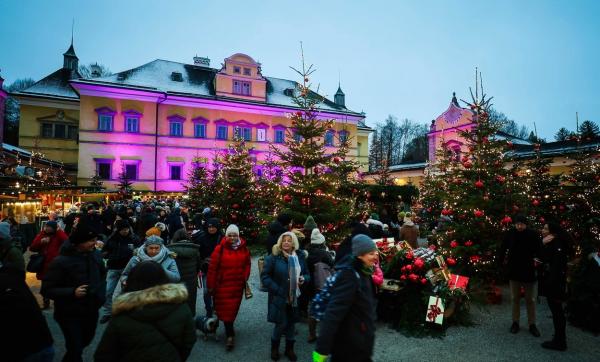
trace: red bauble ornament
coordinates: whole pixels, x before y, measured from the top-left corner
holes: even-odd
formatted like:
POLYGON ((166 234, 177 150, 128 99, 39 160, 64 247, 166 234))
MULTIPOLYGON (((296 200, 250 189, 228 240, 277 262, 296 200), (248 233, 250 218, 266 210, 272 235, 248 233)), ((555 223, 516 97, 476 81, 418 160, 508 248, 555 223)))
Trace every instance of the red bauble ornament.
POLYGON ((444 209, 441 211, 442 215, 447 216, 452 215, 452 209, 444 209))
POLYGON ((241 206, 240 205, 236 203, 237 204, 233 204, 232 207, 233 209, 237 209, 241 206))
POLYGON ((472 167, 472 163, 469 161, 465 161, 467 162, 463 162, 463 167, 467 168, 465 169, 470 169, 472 167))
POLYGON ((471 240, 468 240, 463 244, 467 247, 469 247, 473 245, 473 242, 471 240))
POLYGON ((481 259, 479 255, 473 255, 470 257, 470 261, 473 263, 476 263, 480 261, 480 259, 481 259))
POLYGON ((415 282, 417 282, 419 278, 417 274, 411 273, 408 277, 410 281, 415 282))
POLYGON ((500 183, 504 183, 506 179, 504 176, 498 175, 497 177, 496 175, 496 180, 500 183))
POLYGON ((509 216, 505 216, 501 221, 501 223, 507 225, 507 224, 511 224, 512 222, 512 218, 509 216))
POLYGON ((456 240, 452 240, 450 243, 450 247, 452 248, 456 248, 458 246, 458 242, 456 240))
POLYGON ((285 194, 283 198, 284 202, 288 203, 292 201, 292 196, 288 194, 285 194))
POLYGON ((232 214, 231 217, 231 219, 235 221, 236 219, 237 221, 237 217, 238 218, 236 214, 232 214))
POLYGON ((405 276, 404 274, 400 276, 400 280, 406 280, 407 279, 406 274, 405 276))
POLYGON ((413 252, 411 251, 410 251, 406 253, 405 258, 409 260, 412 260, 414 256, 413 252))
POLYGON ((478 209, 474 211, 474 216, 479 218, 480 217, 484 216, 484 211, 480 210, 478 210, 478 209))
POLYGON ((449 266, 453 266, 456 265, 456 260, 453 258, 448 258, 447 257, 446 262, 449 266))
POLYGON ((532 201, 532 205, 537 207, 538 205, 539 207, 540 202, 539 200, 535 199, 532 201))
POLYGON ((476 188, 482 188, 484 187, 484 183, 480 180, 479 180, 477 181, 476 181, 474 185, 475 185, 476 188))
POLYGON ((421 269, 423 268, 425 264, 423 260, 420 258, 416 258, 413 264, 417 269, 421 269))
POLYGON ((469 161, 469 157, 465 155, 465 156, 462 157, 461 160, 463 163, 469 161))
POLYGON ((412 266, 413 265, 409 264, 407 265, 406 266, 406 270, 408 271, 412 271, 412 266))
POLYGON ((298 111, 296 113, 297 118, 298 117, 302 117, 302 112, 298 111))
POLYGON ((339 157, 334 157, 333 160, 334 163, 339 164, 341 160, 339 157))
POLYGON ((489 140, 487 136, 483 136, 485 137, 482 137, 482 142, 487 144, 488 142, 489 144, 489 140))
POLYGON ((539 220, 539 221, 541 224, 545 224, 546 221, 544 217, 540 217, 539 220))
POLYGON ((425 285, 427 283, 427 279, 423 278, 421 278, 421 284, 425 285))

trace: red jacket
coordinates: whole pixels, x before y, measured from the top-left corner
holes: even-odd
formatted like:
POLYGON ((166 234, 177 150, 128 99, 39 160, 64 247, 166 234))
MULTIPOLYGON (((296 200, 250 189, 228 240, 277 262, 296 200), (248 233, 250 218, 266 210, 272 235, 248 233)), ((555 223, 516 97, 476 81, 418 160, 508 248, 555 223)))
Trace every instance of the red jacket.
POLYGON ((246 246, 246 242, 241 238, 241 245, 235 250, 231 248, 228 240, 225 236, 214 250, 211 257, 207 275, 207 287, 213 290, 213 294, 215 310, 219 319, 225 322, 234 322, 240 306, 244 288, 250 274, 250 268, 251 264, 250 253, 246 246))
POLYGON ((38 234, 34 239, 29 249, 33 252, 37 252, 41 253, 45 256, 43 264, 41 271, 36 274, 37 279, 42 280, 47 270, 49 265, 53 260, 53 259, 59 255, 61 247, 64 241, 68 239, 68 235, 61 229, 57 229, 55 233, 51 235, 47 234, 43 231, 38 234), (45 237, 50 236, 50 241, 44 244, 40 240, 45 237))

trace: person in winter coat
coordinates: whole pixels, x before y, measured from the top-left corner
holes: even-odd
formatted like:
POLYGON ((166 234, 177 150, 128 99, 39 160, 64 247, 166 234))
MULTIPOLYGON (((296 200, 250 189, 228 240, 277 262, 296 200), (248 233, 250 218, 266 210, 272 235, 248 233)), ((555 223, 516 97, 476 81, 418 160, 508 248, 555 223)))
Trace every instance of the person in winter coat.
POLYGON ((318 227, 314 219, 311 215, 309 215, 306 220, 303 226, 303 234, 307 236, 304 241, 304 245, 301 244, 300 247, 305 250, 309 248, 311 241, 310 237, 314 229, 318 229, 318 227))
POLYGON ((125 220, 119 220, 115 222, 115 231, 107 240, 102 249, 102 255, 107 261, 107 266, 108 270, 107 275, 106 301, 103 307, 100 323, 105 323, 110 319, 113 295, 114 291, 120 280, 122 272, 133 255, 133 250, 141 245, 140 241, 132 231, 130 224, 125 220))
POLYGON ((268 321, 275 324, 271 338, 271 359, 275 361, 279 360, 279 347, 281 338, 285 333, 286 339, 285 356, 292 361, 296 361, 297 357, 294 351, 295 335, 295 324, 299 318, 298 298, 300 297, 300 286, 311 278, 306 265, 304 252, 300 250, 298 240, 295 234, 291 232, 285 232, 278 239, 277 244, 273 246, 272 255, 267 256, 261 278, 264 286, 268 291, 268 321))
MULTIPOLYGON (((63 244, 68 238, 67 234, 58 228, 58 224, 54 221, 48 221, 41 232, 35 237, 29 249, 33 252, 37 252, 43 254, 44 256, 43 264, 40 272, 36 274, 37 280, 43 280, 50 264, 59 254, 63 244)), ((50 303, 49 298, 43 298, 43 308, 48 310, 50 303)))
POLYGON ((237 316, 241 302, 243 292, 250 274, 250 253, 246 245, 245 240, 240 238, 239 233, 239 228, 232 224, 227 227, 225 236, 212 253, 208 271, 207 282, 207 287, 213 298, 215 311, 219 320, 223 321, 226 329, 226 349, 229 351, 234 348, 234 322, 237 316))
POLYGON ((174 233, 178 230, 185 227, 182 219, 181 212, 180 208, 175 208, 172 213, 171 213, 167 219, 168 223, 167 226, 169 233, 169 240, 173 238, 174 233))
POLYGON ((23 279, 25 279, 25 265, 24 261, 23 254, 20 248, 16 245, 11 236, 10 229, 10 224, 6 222, 0 222, 0 266, 10 266, 20 271, 22 274, 23 279))
POLYGON ((196 301, 198 284, 197 283, 198 273, 200 269, 202 259, 200 255, 199 246, 190 241, 185 229, 180 229, 174 234, 173 238, 168 246, 168 249, 176 254, 175 260, 183 282, 184 282, 188 292, 188 304, 194 317, 196 314, 196 301))
POLYGON ((281 234, 285 232, 290 230, 292 224, 292 220, 291 216, 285 213, 283 213, 278 216, 276 220, 270 224, 267 229, 268 231, 268 235, 266 241, 266 251, 267 255, 271 254, 273 246, 277 243, 277 241, 281 234))
POLYGON ((203 298, 207 317, 212 317, 213 313, 213 297, 208 293, 207 282, 207 277, 210 260, 211 255, 223 237, 222 232, 221 232, 218 219, 214 218, 209 218, 206 223, 206 231, 199 233, 199 237, 193 241, 199 245, 200 256, 202 260, 201 267, 203 291, 203 298))
POLYGON ((100 252, 95 248, 98 235, 97 230, 84 222, 80 222, 66 243, 62 246, 60 255, 53 260, 48 269, 42 282, 41 293, 44 297, 54 300, 54 317, 62 331, 65 339, 66 353, 62 361, 82 361, 82 353, 84 348, 90 344, 94 337, 97 325, 99 308, 103 305, 106 293, 106 270, 100 252))
POLYGON ((23 278, 23 271, 15 268, 10 265, 0 265, 0 310, 2 310, 2 324, 5 330, 2 339, 2 361, 32 361, 51 362, 54 357, 53 339, 45 319, 34 296, 23 278))
POLYGON ((554 326, 554 339, 542 343, 542 347, 548 349, 563 351, 567 350, 566 335, 566 321, 565 312, 563 308, 563 303, 566 299, 567 281, 567 264, 571 248, 570 238, 561 228, 558 224, 552 222, 544 225, 542 232, 543 238, 542 240, 543 244, 541 256, 542 266, 542 272, 540 289, 543 295, 545 295, 551 312, 554 326))
POLYGON ((147 230, 155 226, 158 221, 158 217, 152 208, 146 207, 141 215, 138 223, 136 233, 140 238, 144 237, 147 230))
POLYGON ((74 205, 70 207, 69 212, 65 217, 63 221, 65 225, 64 231, 68 234, 67 235, 71 233, 75 220, 78 215, 79 211, 77 207, 74 205))
POLYGON ((506 258, 512 304, 512 318, 513 322, 510 329, 510 333, 518 333, 519 329, 520 309, 520 290, 522 286, 525 291, 525 299, 530 332, 534 337, 539 337, 540 333, 536 326, 536 318, 535 301, 537 294, 537 288, 535 267, 535 263, 534 259, 539 258, 542 244, 540 236, 534 231, 527 227, 527 220, 525 216, 521 215, 517 215, 514 219, 515 223, 514 228, 508 232, 500 248, 498 255, 498 264, 501 268, 506 258))
POLYGON ((153 235, 152 236, 147 237, 142 247, 135 250, 134 254, 125 267, 120 278, 120 289, 118 285, 113 294, 113 301, 121 293, 123 288, 126 284, 130 270, 142 261, 151 260, 161 265, 165 271, 170 282, 180 282, 180 275, 174 256, 166 247, 161 238, 153 235))
MULTIPOLYGON (((334 264, 334 260, 331 252, 327 250, 325 243, 325 238, 316 227, 311 232, 311 243, 307 249, 308 255, 306 259, 307 267, 309 271, 310 278, 307 284, 308 299, 312 300, 322 287, 322 285, 316 285, 315 282, 325 281, 319 277, 315 277, 315 273, 318 267, 317 264, 321 263, 320 267, 324 270, 328 268, 332 272, 334 264)), ((316 341, 316 331, 317 321, 310 316, 308 321, 309 333, 308 342, 311 343, 316 341)))
POLYGON ((184 361, 188 358, 196 340, 195 330, 191 313, 186 303, 188 297, 186 287, 180 284, 171 284, 162 267, 153 261, 143 261, 132 268, 124 293, 114 300, 112 313, 113 317, 104 332, 93 357, 96 362, 129 361, 146 361, 161 362, 184 361))
POLYGON ((404 218, 404 222, 400 229, 400 240, 405 241, 414 249, 418 248, 418 242, 419 230, 417 225, 415 225, 411 218, 411 214, 409 212, 404 218))
POLYGON ((353 237, 352 242, 352 255, 345 257, 337 266, 337 278, 323 317, 320 323, 319 335, 313 357, 313 362, 324 362, 330 354, 332 362, 347 361, 365 362, 370 361, 373 352, 375 333, 375 290, 372 278, 374 267, 379 258, 377 247, 372 239, 368 236, 360 234, 353 237))

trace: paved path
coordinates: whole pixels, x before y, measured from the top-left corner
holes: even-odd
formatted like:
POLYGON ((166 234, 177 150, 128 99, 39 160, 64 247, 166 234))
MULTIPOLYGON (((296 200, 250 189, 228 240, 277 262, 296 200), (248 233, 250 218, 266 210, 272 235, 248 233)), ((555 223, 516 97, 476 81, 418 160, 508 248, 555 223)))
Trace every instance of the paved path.
MULTIPOLYGON (((600 338, 569 326, 567 331, 569 346, 569 350, 563 353, 543 350, 539 343, 552 337, 552 321, 545 301, 538 305, 538 325, 542 334, 542 338, 534 338, 525 329, 516 335, 508 333, 510 323, 510 309, 505 292, 505 302, 498 306, 490 306, 483 310, 476 308, 472 311, 477 325, 473 327, 453 327, 448 329, 446 337, 442 339, 430 338, 408 338, 382 324, 378 324, 374 361, 455 361, 460 360, 481 361, 600 361, 600 338)), ((226 352, 224 346, 224 328, 219 329, 220 341, 197 339, 189 361, 221 361, 266 362, 270 360, 270 336, 273 326, 266 321, 267 295, 258 290, 258 278, 254 259, 251 281, 255 296, 249 300, 243 300, 236 324, 236 348, 231 352, 226 352)), ((313 346, 304 342, 307 335, 307 326, 301 322, 298 326, 297 345, 297 352, 300 361, 309 361, 313 346)), ((50 311, 44 311, 51 329, 57 350, 56 361, 60 361, 64 353, 64 340, 59 328, 53 319, 50 311)), ((96 337, 91 346, 85 350, 84 361, 93 361, 93 352, 100 339, 104 326, 99 326, 96 337)), ((28 275, 28 281, 35 291, 40 288, 33 275, 28 275)), ((198 301, 198 310, 202 315, 203 305, 201 296, 198 301)), ((522 319, 525 315, 524 305, 522 306, 522 319)))

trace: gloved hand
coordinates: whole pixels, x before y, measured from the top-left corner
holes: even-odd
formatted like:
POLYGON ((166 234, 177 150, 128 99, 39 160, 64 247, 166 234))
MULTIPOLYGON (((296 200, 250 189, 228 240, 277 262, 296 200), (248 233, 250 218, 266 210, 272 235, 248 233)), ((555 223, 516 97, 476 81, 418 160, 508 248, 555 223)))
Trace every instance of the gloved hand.
POLYGON ((313 362, 326 362, 328 358, 328 356, 326 355, 322 355, 315 351, 314 350, 312 355, 313 359, 313 362))

